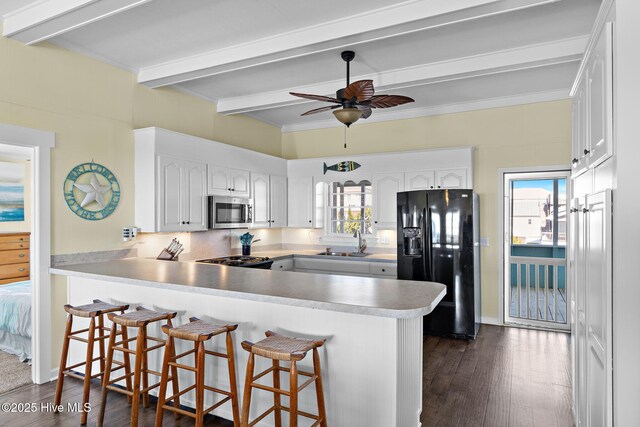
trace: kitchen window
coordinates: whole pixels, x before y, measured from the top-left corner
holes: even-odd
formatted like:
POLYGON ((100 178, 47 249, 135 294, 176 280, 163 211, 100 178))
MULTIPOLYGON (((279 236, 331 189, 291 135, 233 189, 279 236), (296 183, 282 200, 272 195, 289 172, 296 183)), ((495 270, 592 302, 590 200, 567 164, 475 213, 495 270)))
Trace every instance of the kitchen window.
POLYGON ((347 236, 352 237, 358 230, 363 234, 372 234, 371 217, 372 195, 372 187, 370 181, 364 180, 357 183, 350 180, 343 182, 334 182, 329 185, 328 220, 329 230, 329 234, 339 236, 347 236))

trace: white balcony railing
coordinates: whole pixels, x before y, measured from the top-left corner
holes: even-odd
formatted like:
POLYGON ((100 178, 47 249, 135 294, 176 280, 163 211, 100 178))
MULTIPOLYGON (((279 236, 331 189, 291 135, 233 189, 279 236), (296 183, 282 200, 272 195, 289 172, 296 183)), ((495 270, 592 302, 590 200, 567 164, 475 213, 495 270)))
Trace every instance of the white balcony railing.
POLYGON ((510 264, 510 297, 509 318, 514 319, 525 319, 529 322, 550 322, 558 326, 567 324, 567 292, 566 259, 562 258, 550 258, 511 256, 509 260, 510 264))

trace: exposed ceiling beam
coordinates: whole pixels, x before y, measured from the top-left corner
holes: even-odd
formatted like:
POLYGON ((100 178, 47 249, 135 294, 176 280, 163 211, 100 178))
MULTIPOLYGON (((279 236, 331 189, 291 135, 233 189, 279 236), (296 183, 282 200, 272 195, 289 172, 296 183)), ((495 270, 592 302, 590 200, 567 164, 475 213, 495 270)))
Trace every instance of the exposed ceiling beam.
POLYGON ((4 16, 3 29, 3 36, 19 40, 29 45, 44 41, 72 30, 141 5, 152 0, 44 0, 4 16))
POLYGON ((138 81, 150 87, 159 87, 275 62, 358 44, 383 39, 421 30, 429 29, 555 2, 561 0, 460 0, 453 2, 449 0, 415 0, 349 17, 235 46, 178 59, 141 69, 138 75, 138 81))
MULTIPOLYGON (((400 88, 431 84, 457 79, 474 77, 572 61, 580 61, 589 37, 584 36, 554 42, 495 52, 447 61, 367 75, 353 76, 351 80, 373 79, 378 93, 400 88)), ((309 102, 292 96, 288 92, 299 92, 333 96, 336 90, 344 86, 344 80, 335 80, 310 86, 292 88, 218 100, 217 111, 223 114, 236 114, 309 102)))

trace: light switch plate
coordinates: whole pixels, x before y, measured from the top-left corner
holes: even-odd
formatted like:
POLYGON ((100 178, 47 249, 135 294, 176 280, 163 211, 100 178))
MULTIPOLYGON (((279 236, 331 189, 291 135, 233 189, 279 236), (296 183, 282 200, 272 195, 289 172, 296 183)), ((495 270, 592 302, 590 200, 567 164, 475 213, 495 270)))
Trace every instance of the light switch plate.
POLYGON ((480 237, 480 246, 483 247, 489 247, 489 238, 485 237, 480 237))

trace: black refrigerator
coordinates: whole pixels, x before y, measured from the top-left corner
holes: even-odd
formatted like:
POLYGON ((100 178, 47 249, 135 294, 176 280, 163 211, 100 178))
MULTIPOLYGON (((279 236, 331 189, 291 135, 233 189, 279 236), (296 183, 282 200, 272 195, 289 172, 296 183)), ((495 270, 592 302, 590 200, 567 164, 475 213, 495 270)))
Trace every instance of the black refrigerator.
POLYGON ((477 195, 471 190, 444 189, 446 190, 425 190, 402 192, 397 193, 397 225, 398 279, 439 282, 447 286, 446 294, 443 299, 430 314, 424 317, 424 334, 450 336, 458 338, 475 339, 479 328, 480 319, 479 207, 477 195))

